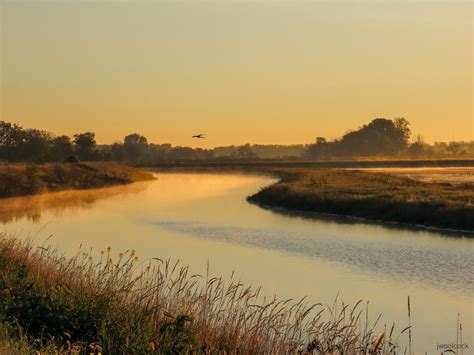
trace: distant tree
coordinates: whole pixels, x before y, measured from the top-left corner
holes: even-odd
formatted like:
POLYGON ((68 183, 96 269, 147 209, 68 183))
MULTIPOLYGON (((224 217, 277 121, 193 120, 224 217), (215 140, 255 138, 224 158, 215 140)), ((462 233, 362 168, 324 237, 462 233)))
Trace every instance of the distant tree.
POLYGON ((242 159, 253 159, 257 158, 257 155, 253 150, 250 144, 247 143, 247 144, 237 147, 237 150, 232 155, 233 158, 242 159))
POLYGON ((10 162, 19 161, 21 158, 20 154, 20 150, 25 138, 23 129, 20 125, 3 121, 0 121, 0 160, 4 160, 10 162))
POLYGON ((112 144, 111 149, 111 160, 116 161, 123 161, 124 159, 124 149, 123 144, 119 143, 120 142, 116 142, 112 144))
POLYGON ((325 138, 321 137, 317 138, 315 143, 308 146, 307 153, 310 158, 322 159, 334 156, 344 157, 359 156, 396 155, 401 153, 406 149, 411 134, 409 126, 411 124, 404 118, 397 118, 393 120, 382 118, 376 118, 368 124, 363 126, 355 131, 351 131, 346 134, 340 139, 328 142, 325 138))
POLYGON ((81 161, 93 160, 95 156, 95 148, 96 146, 95 133, 89 132, 74 135, 74 149, 75 153, 81 161))
POLYGON ((269 145, 253 144, 252 149, 259 158, 270 159, 282 158, 289 159, 289 158, 296 159, 301 158, 306 152, 306 148, 303 144, 295 145, 269 145))
POLYGON ((169 159, 169 154, 173 148, 170 144, 149 144, 148 149, 149 154, 152 162, 164 161, 168 159, 169 159))
POLYGON ((406 118, 402 117, 398 117, 393 120, 394 124, 395 127, 398 132, 398 136, 400 141, 399 143, 402 148, 406 147, 407 146, 411 136, 410 122, 406 118))
POLYGON ((65 163, 75 163, 79 162, 79 160, 77 156, 73 154, 72 155, 66 156, 63 161, 65 163))
POLYGON ((327 142, 326 138, 322 137, 317 137, 315 143, 308 146, 307 153, 308 156, 313 159, 321 159, 328 158, 330 155, 330 143, 327 142))
POLYGON ((188 147, 176 146, 178 147, 173 147, 169 153, 168 154, 169 159, 172 160, 196 160, 195 158, 194 149, 188 147))
POLYGON ((426 146, 427 146, 422 136, 418 135, 416 139, 413 143, 409 145, 406 152, 408 156, 415 158, 419 158, 425 155, 426 153, 426 146))
POLYGON ((58 162, 64 161, 66 157, 73 155, 73 147, 70 136, 63 135, 54 138, 51 142, 51 145, 49 154, 50 160, 58 162))
POLYGON ((147 149, 148 145, 148 140, 143 136, 136 133, 128 135, 124 138, 123 151, 124 155, 124 159, 131 162, 138 161, 145 153, 147 149))
POLYGON ((351 156, 365 156, 388 155, 394 155, 400 153, 406 147, 407 141, 407 134, 409 138, 409 129, 407 132, 407 121, 403 119, 398 120, 399 127, 397 127, 394 121, 383 118, 376 118, 367 125, 365 125, 356 131, 350 132, 342 137, 338 142, 336 148, 338 155, 351 156))
POLYGON ((208 160, 213 159, 214 155, 213 150, 204 149, 200 148, 195 148, 194 151, 194 156, 196 160, 208 160))
POLYGON ((232 146, 219 147, 215 147, 213 150, 213 153, 215 158, 223 158, 232 156, 232 155, 237 149, 238 148, 234 145, 230 145, 232 146))
POLYGON ((21 146, 21 150, 22 160, 26 161, 35 162, 45 162, 49 154, 50 147, 52 139, 52 135, 48 132, 36 129, 28 129, 24 131, 24 137, 21 146))
POLYGON ((464 142, 450 142, 447 147, 447 152, 451 155, 463 155, 468 154, 467 148, 465 144, 462 143, 464 142))

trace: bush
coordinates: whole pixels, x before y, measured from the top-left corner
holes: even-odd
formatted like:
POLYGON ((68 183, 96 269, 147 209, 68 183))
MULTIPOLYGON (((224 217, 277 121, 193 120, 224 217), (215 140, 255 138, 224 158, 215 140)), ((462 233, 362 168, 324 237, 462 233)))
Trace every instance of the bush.
POLYGON ((79 158, 75 155, 70 155, 64 158, 64 163, 77 163, 79 162, 79 158))
POLYGON ((39 169, 37 165, 36 164, 32 164, 27 166, 24 172, 25 180, 25 191, 28 193, 33 193, 37 192, 40 188, 41 187, 41 183, 39 175, 39 169))

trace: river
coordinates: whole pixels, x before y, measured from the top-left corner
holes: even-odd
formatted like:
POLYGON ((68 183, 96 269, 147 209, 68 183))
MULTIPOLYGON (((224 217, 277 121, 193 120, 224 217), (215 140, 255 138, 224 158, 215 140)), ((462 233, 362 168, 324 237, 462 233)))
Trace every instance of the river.
MULTIPOLYGON (((3 200, 0 205, 0 221, 4 232, 56 246, 60 251, 68 255, 76 253, 80 245, 99 251, 110 247, 117 252, 133 248, 142 259, 153 257, 179 259, 194 272, 204 274, 209 263, 211 274, 227 277, 233 272, 246 285, 262 286, 264 295, 297 299, 307 295, 309 302, 332 303, 338 293, 346 303, 354 304, 360 299, 370 301, 369 309, 373 320, 382 312, 381 325, 396 323, 396 332, 408 325, 407 296, 411 297, 413 350, 419 353, 438 353, 437 344, 456 342, 456 328, 458 313, 463 326, 463 341, 473 348, 474 298, 473 274, 474 268, 474 240, 471 236, 371 223, 352 219, 293 213, 264 209, 248 203, 246 197, 275 180, 268 176, 236 174, 184 173, 156 173, 154 181, 90 191, 63 192, 3 200)), ((405 333, 400 343, 407 344, 405 333)))

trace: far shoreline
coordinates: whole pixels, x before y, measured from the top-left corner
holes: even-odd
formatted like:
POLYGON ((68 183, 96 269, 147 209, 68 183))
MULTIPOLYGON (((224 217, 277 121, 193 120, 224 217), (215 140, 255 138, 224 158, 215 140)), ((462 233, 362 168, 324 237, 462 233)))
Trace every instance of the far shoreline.
MULTIPOLYGON (((474 208, 470 202, 474 197, 474 184, 470 182, 459 184, 444 182, 425 182, 395 175, 388 172, 370 171, 370 168, 382 167, 387 161, 345 162, 233 162, 220 163, 188 162, 136 167, 110 162, 57 163, 37 164, 10 164, 0 165, 0 198, 18 197, 58 191, 93 189, 154 179, 152 171, 166 172, 181 171, 201 173, 226 173, 224 172, 265 175, 279 180, 246 198, 248 201, 265 208, 284 213, 309 214, 346 218, 356 221, 451 233, 474 234, 474 208), (327 168, 324 164, 344 164, 339 168, 327 168), (300 168, 300 164, 313 164, 312 168, 300 168), (357 170, 360 163, 365 165, 357 170)), ((421 168, 474 168, 474 161, 450 161, 431 161, 431 165, 420 164, 426 161, 409 161, 417 164, 421 168)), ((391 161, 392 165, 383 168, 392 169, 403 168, 400 161, 391 161)), ((411 164, 406 169, 417 168, 411 164)))
POLYGON ((135 166, 142 168, 226 168, 355 168, 353 169, 364 168, 453 168, 474 167, 474 159, 424 159, 420 160, 412 159, 387 159, 375 160, 371 159, 336 160, 322 160, 318 161, 312 160, 289 160, 269 159, 247 160, 217 160, 175 161, 165 161, 152 164, 135 164, 135 166))
MULTIPOLYGON (((415 188, 434 189, 427 194, 436 195, 436 189, 451 189, 451 191, 444 191, 443 199, 453 191, 469 194, 474 194, 474 182, 456 182, 452 181, 424 182, 420 180, 400 176, 391 172, 390 169, 418 169, 412 166, 402 167, 383 167, 390 171, 371 171, 371 167, 363 168, 349 167, 334 169, 324 167, 309 169, 303 169, 296 167, 297 163, 288 163, 274 162, 270 165, 249 164, 241 163, 211 164, 190 163, 170 164, 159 167, 149 167, 147 168, 166 173, 179 172, 204 173, 238 173, 256 175, 265 175, 278 180, 274 183, 265 187, 260 191, 247 197, 248 202, 277 213, 306 215, 314 214, 314 216, 307 216, 307 218, 315 218, 323 216, 338 218, 346 218, 354 222, 374 224, 390 227, 396 227, 437 232, 444 234, 450 234, 454 237, 466 236, 470 238, 474 235, 474 227, 471 227, 469 220, 474 220, 474 212, 468 202, 465 206, 456 205, 457 211, 448 215, 437 214, 433 216, 426 213, 426 209, 436 208, 447 201, 439 200, 434 203, 422 200, 426 197, 427 191, 424 191, 425 196, 418 196, 421 206, 415 206, 408 204, 404 201, 399 201, 395 204, 382 207, 382 213, 358 213, 354 211, 343 213, 322 207, 314 209, 294 201, 290 202, 281 194, 275 192, 271 197, 267 196, 262 197, 262 193, 268 193, 280 184, 289 176, 301 172, 323 172, 338 171, 344 174, 363 174, 363 176, 371 176, 380 177, 389 176, 393 179, 392 183, 403 187, 406 184, 416 184, 415 188), (407 214, 388 218, 382 214, 387 210, 403 210, 407 208, 414 210, 407 214), (456 219, 461 215, 470 215, 461 217, 461 226, 454 226, 442 219, 456 219), (420 221, 417 217, 417 213, 423 215, 424 219, 420 221), (470 228, 462 227, 466 222, 470 228)), ((351 201, 338 201, 337 193, 346 189, 338 186, 331 199, 325 201, 328 205, 341 203, 350 205, 351 201)), ((435 169, 451 169, 474 168, 474 166, 458 166, 443 167, 439 165, 422 166, 418 168, 435 169)), ((297 198, 301 201, 310 198, 307 191, 297 198)), ((397 192, 389 191, 390 198, 397 198, 397 192)), ((351 183, 350 178, 346 183, 351 183)), ((381 200, 377 202, 387 203, 381 200)), ((384 186, 385 189, 391 186, 384 186)), ((415 195, 417 191, 412 191, 415 195)))
POLYGON ((330 169, 275 169, 274 175, 281 177, 279 181, 264 188, 247 198, 248 201, 266 208, 275 208, 295 212, 315 213, 347 217, 383 223, 396 223, 425 229, 434 228, 440 230, 474 233, 474 207, 471 202, 474 198, 474 183, 455 184, 434 182, 424 182, 385 173, 356 170, 330 169))

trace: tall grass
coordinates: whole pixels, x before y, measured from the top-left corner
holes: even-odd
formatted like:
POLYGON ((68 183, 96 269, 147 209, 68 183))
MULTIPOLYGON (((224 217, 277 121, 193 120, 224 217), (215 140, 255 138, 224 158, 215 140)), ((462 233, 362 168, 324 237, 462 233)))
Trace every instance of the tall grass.
POLYGON ((0 165, 0 198, 7 197, 37 194, 38 193, 70 189, 83 189, 96 188, 113 185, 124 184, 133 182, 153 179, 152 174, 135 168, 119 164, 108 162, 84 162, 82 163, 55 163, 38 165, 34 164, 20 164, 0 165))
POLYGON ((283 178, 278 182, 261 190, 249 198, 250 201, 269 206, 291 209, 345 215, 385 221, 405 223, 435 227, 474 231, 474 185, 467 183, 463 184, 431 183, 418 181, 403 177, 371 172, 330 169, 305 169, 283 170, 279 169, 274 171, 283 178))
POLYGON ((333 305, 310 304, 304 299, 296 301, 262 297, 260 288, 246 287, 233 277, 228 280, 218 277, 193 275, 187 267, 168 260, 153 259, 140 262, 132 249, 122 253, 114 260, 109 249, 95 258, 88 252, 81 251, 73 258, 66 258, 50 247, 36 246, 31 241, 25 241, 2 234, 0 238, 0 321, 17 344, 26 344, 29 349, 53 349, 60 352, 83 351, 110 353, 147 353, 151 352, 170 353, 193 352, 211 353, 219 352, 248 354, 252 353, 369 354, 386 354, 397 348, 397 340, 393 338, 394 327, 389 331, 369 319, 368 306, 361 301, 351 307, 337 297, 333 305))

